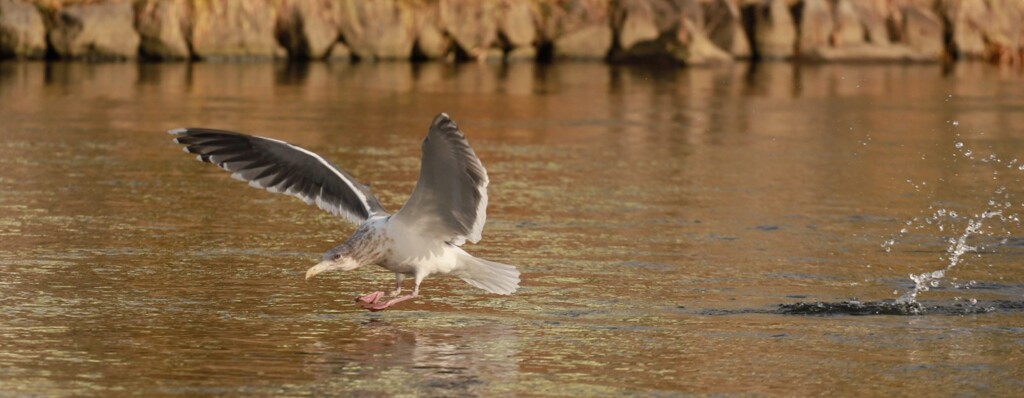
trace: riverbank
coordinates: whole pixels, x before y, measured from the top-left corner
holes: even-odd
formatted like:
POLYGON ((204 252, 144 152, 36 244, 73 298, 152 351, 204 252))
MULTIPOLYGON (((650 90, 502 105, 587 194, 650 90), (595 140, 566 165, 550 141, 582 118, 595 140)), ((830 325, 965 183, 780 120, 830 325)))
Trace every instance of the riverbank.
POLYGON ((437 0, 233 0, 0 0, 0 58, 111 61, 138 60, 236 60, 286 58, 301 60, 423 60, 508 62, 577 59, 616 62, 668 62, 690 65, 725 63, 747 59, 768 59, 816 62, 934 62, 969 59, 1021 66, 1024 55, 1024 0, 437 0))

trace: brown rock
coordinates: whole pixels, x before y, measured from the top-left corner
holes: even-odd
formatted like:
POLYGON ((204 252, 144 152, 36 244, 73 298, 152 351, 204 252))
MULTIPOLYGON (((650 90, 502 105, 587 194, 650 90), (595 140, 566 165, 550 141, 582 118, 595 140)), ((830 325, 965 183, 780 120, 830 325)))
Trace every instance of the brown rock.
POLYGON ((831 42, 833 46, 838 47, 853 45, 859 45, 865 43, 866 32, 854 7, 850 0, 839 0, 835 3, 834 16, 835 24, 834 31, 831 37, 831 42))
POLYGON ((584 59, 604 59, 612 46, 613 36, 609 18, 609 0, 550 0, 537 2, 538 23, 541 43, 550 45, 553 58, 584 59))
POLYGON ((618 33, 616 40, 618 48, 626 52, 644 51, 638 47, 658 47, 656 46, 642 46, 646 42, 652 42, 658 39, 660 32, 652 2, 644 0, 623 0, 614 3, 615 29, 618 33))
POLYGON ((508 62, 534 61, 537 57, 537 51, 535 47, 531 46, 520 47, 514 48, 509 51, 505 54, 505 60, 508 62))
POLYGON ((34 5, 26 1, 18 0, 0 0, 0 57, 10 56, 22 58, 39 58, 45 56, 46 46, 46 29, 41 15, 34 5))
POLYGON ((920 56, 905 46, 898 45, 856 44, 852 44, 841 47, 819 47, 801 55, 803 59, 812 61, 835 62, 880 62, 903 61, 916 61, 920 56))
POLYGON ((194 56, 205 59, 246 58, 254 57, 264 58, 283 56, 285 52, 276 41, 275 30, 276 13, 273 8, 267 7, 266 2, 258 0, 234 0, 230 1, 192 0, 193 17, 191 35, 191 45, 194 56))
POLYGON ((756 52, 762 59, 787 59, 794 55, 797 36, 796 28, 787 4, 785 0, 768 0, 755 8, 754 37, 756 52))
POLYGON ((104 3, 88 3, 66 7, 57 11, 48 36, 49 41, 55 52, 63 58, 81 58, 105 60, 112 59, 128 59, 136 57, 139 50, 140 38, 134 27, 134 13, 132 4, 126 1, 104 3))
POLYGON ((358 58, 371 60, 380 59, 407 59, 411 57, 416 38, 417 26, 413 5, 406 1, 384 0, 367 1, 361 0, 341 0, 335 15, 338 21, 340 30, 345 42, 358 58))
POLYGON ((509 47, 522 47, 534 45, 537 39, 537 27, 534 20, 535 13, 531 8, 531 3, 520 0, 502 0, 498 3, 496 14, 498 30, 500 35, 509 47))
POLYGON ((335 42, 332 46, 327 57, 328 61, 342 62, 346 62, 350 61, 352 57, 352 53, 350 49, 343 43, 335 42))
POLYGON ((443 59, 450 53, 452 45, 450 40, 438 27, 433 24, 428 23, 420 29, 416 39, 414 52, 416 56, 428 59, 443 59))
POLYGON ((191 56, 186 37, 187 11, 185 0, 144 0, 137 3, 136 25, 141 39, 141 52, 143 56, 161 59, 185 59, 191 56))
POLYGON ((991 18, 986 22, 985 37, 987 43, 986 58, 998 63, 1024 64, 1024 23, 1024 3, 1016 0, 988 0, 991 18))
POLYGON ((694 0, 622 0, 613 4, 614 24, 618 33, 617 46, 612 56, 613 59, 662 59, 689 64, 730 61, 732 56, 714 45, 703 30, 704 23, 703 8, 694 0))
POLYGON ((678 45, 673 51, 673 57, 677 60, 688 65, 701 65, 715 63, 726 63, 732 61, 732 56, 728 53, 715 45, 706 35, 702 29, 697 27, 690 19, 682 19, 680 28, 677 32, 676 38, 678 45))
POLYGON ((464 0, 441 0, 439 4, 441 27, 452 39, 454 43, 463 54, 471 58, 480 59, 488 58, 487 53, 496 43, 498 35, 497 34, 496 5, 494 1, 464 0))
POLYGON ((937 61, 941 59, 944 53, 943 30, 942 22, 936 14, 927 8, 912 6, 902 8, 903 23, 902 28, 902 41, 918 55, 920 60, 926 60, 937 61))
POLYGON ((819 48, 831 45, 831 38, 836 26, 833 19, 833 12, 830 6, 826 0, 803 0, 802 15, 800 19, 799 40, 799 49, 802 54, 811 52, 819 48))
POLYGON ((865 35, 868 43, 886 45, 891 44, 889 29, 887 24, 888 12, 886 0, 859 0, 850 3, 852 6, 865 31, 865 35))
POLYGON ((705 29, 711 42, 718 47, 738 58, 748 58, 751 54, 750 44, 743 28, 742 18, 736 0, 715 0, 706 4, 704 9, 705 21, 705 29))
POLYGON ((322 0, 283 0, 280 6, 277 28, 277 36, 292 58, 311 59, 322 59, 327 55, 337 40, 339 35, 337 24, 333 21, 333 2, 322 0))
POLYGON ((591 25, 560 36, 553 43, 553 57, 561 59, 576 59, 580 60, 589 59, 602 59, 606 57, 612 44, 613 36, 613 32, 611 28, 607 26, 591 25))
POLYGON ((985 39, 986 26, 992 18, 987 5, 981 1, 961 1, 945 0, 940 5, 940 9, 950 26, 953 49, 958 57, 973 59, 985 57, 987 47, 985 39))

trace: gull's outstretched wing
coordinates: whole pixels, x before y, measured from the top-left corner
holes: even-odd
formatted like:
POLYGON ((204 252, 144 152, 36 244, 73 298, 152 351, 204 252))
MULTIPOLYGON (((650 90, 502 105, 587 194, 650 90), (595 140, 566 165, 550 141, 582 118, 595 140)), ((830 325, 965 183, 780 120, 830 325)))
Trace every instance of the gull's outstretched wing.
POLYGON ((474 243, 480 240, 486 216, 488 178, 485 169, 466 139, 464 134, 447 114, 442 113, 434 118, 427 136, 422 144, 422 155, 420 175, 410 199, 391 219, 410 227, 423 235, 437 238, 456 245, 462 245, 467 240, 474 243))
POLYGON ((233 178, 249 182, 251 186, 297 197, 309 204, 315 203, 319 208, 353 222, 359 223, 375 215, 387 214, 377 199, 366 186, 362 185, 347 173, 315 153, 279 140, 226 131, 200 128, 178 128, 168 132, 176 137, 173 142, 184 145, 185 152, 197 154, 197 160, 214 164, 230 172, 233 178))

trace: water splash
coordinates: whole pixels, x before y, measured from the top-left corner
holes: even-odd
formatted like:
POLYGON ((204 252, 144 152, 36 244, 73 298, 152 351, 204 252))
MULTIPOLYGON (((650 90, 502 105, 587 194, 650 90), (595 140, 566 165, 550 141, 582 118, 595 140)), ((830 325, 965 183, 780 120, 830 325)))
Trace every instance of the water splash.
POLYGON ((961 263, 964 254, 978 251, 979 247, 967 244, 969 238, 982 232, 982 227, 985 220, 995 217, 1002 217, 1002 211, 986 211, 977 217, 969 219, 966 227, 958 238, 950 238, 947 250, 947 264, 945 268, 920 274, 909 274, 910 279, 914 281, 915 285, 913 289, 905 293, 895 301, 899 304, 905 304, 914 303, 918 294, 939 286, 941 280, 945 277, 946 273, 961 263))
MULTIPOLYGON (((884 241, 881 245, 886 252, 890 252, 897 243, 913 231, 929 228, 935 228, 941 233, 960 231, 946 240, 948 244, 944 258, 945 267, 934 271, 908 275, 914 283, 914 287, 897 298, 895 304, 914 304, 919 293, 939 287, 949 272, 964 262, 967 254, 985 249, 984 245, 970 243, 973 237, 983 237, 996 238, 1000 243, 1005 242, 1013 233, 1012 228, 1021 226, 1021 216, 1012 211, 1018 206, 1024 207, 1024 203, 1015 204, 1005 186, 1001 186, 992 191, 984 211, 970 216, 961 215, 954 210, 929 206, 930 215, 915 217, 907 221, 897 234, 884 241)), ((1015 158, 1010 161, 1005 162, 993 153, 982 157, 962 142, 958 141, 953 146, 962 158, 977 162, 998 165, 1010 170, 1024 171, 1024 163, 1015 158)), ((967 283, 956 283, 954 278, 951 287, 968 289, 975 284, 973 280, 967 283)), ((993 180, 999 179, 999 169, 991 171, 993 180)), ((909 179, 906 181, 919 191, 922 184, 916 184, 909 179)))

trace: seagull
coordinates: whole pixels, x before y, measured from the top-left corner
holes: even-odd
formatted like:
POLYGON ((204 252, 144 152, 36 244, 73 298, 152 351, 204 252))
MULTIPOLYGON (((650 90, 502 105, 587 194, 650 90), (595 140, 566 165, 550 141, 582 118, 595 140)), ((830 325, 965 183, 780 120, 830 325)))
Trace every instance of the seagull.
POLYGON ((177 128, 168 131, 187 153, 195 154, 199 161, 214 164, 231 173, 233 178, 248 182, 251 186, 300 198, 305 202, 359 225, 347 240, 324 253, 320 262, 306 271, 306 280, 329 271, 350 271, 366 265, 376 264, 395 273, 394 289, 387 293, 379 291, 357 297, 355 301, 368 310, 379 311, 419 296, 420 283, 431 274, 452 274, 475 287, 505 296, 518 290, 520 274, 516 267, 474 257, 460 247, 466 242, 476 243, 481 239, 486 217, 488 176, 481 162, 457 125, 447 114, 441 113, 434 118, 423 141, 420 175, 411 196, 398 212, 389 214, 368 188, 342 169, 314 152, 279 140, 228 131, 203 128, 177 128), (408 276, 416 281, 410 294, 402 295, 402 283, 408 276))

